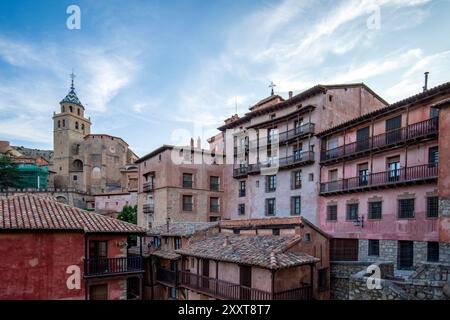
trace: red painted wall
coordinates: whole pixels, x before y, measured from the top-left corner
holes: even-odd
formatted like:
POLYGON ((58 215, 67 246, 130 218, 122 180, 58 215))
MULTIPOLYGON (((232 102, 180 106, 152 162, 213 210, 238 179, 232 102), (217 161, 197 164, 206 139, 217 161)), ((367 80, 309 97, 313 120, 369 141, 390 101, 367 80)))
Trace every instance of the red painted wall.
MULTIPOLYGON (((23 300, 25 299, 42 300, 65 299, 85 299, 85 283, 83 277, 84 238, 83 233, 65 233, 47 232, 23 233, 0 233, 0 300, 11 299, 23 300), (74 264, 80 268, 80 289, 68 289, 67 280, 71 274, 66 273, 67 267, 74 264)), ((108 284, 108 299, 126 299, 126 278, 120 277, 90 280, 89 284, 108 284)), ((108 257, 117 257, 124 254, 124 249, 118 246, 118 242, 127 240, 125 236, 91 236, 89 239, 108 240, 108 257)))

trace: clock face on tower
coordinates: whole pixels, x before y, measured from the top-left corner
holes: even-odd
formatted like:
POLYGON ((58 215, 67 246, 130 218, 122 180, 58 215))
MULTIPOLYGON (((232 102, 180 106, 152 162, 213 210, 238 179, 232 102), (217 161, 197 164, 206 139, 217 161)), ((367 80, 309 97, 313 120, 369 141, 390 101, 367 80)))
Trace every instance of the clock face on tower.
POLYGON ((115 147, 114 146, 110 146, 110 148, 109 149, 111 153, 115 153, 115 147))

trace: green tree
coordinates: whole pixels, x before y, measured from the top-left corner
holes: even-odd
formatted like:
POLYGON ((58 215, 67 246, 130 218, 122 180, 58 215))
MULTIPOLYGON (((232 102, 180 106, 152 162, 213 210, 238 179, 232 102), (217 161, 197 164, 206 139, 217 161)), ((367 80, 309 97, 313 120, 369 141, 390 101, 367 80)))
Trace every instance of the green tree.
MULTIPOLYGON (((133 206, 125 205, 120 213, 119 213, 117 217, 118 219, 129 223, 136 224, 137 224, 137 205, 133 206)), ((129 235, 127 240, 128 244, 129 247, 137 245, 137 236, 135 235, 129 235)))
POLYGON ((6 155, 0 155, 0 189, 6 189, 9 187, 14 187, 18 186, 20 178, 19 170, 18 170, 17 166, 12 160, 12 158, 6 155))
POLYGON ((137 224, 137 205, 133 206, 125 205, 122 210, 118 215, 117 218, 120 220, 134 224, 137 224))

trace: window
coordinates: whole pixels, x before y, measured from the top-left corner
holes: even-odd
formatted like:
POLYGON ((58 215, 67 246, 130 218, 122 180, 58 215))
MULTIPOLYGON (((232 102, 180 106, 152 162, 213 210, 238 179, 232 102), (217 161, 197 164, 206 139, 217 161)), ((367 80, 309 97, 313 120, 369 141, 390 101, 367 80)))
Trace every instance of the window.
POLYGON ((182 208, 183 206, 183 211, 193 211, 193 196, 189 195, 183 195, 183 201, 182 208))
POLYGON ((319 291, 326 291, 328 288, 328 268, 323 268, 318 270, 318 287, 319 291))
POLYGON ((77 108, 77 115, 80 116, 80 110, 81 109, 77 108))
POLYGON ((210 222, 215 222, 220 221, 220 217, 216 216, 213 216, 209 217, 209 219, 210 222))
POLYGON ((156 248, 161 248, 161 238, 156 236, 154 237, 153 238, 153 246, 156 248))
POLYGON ((189 173, 183 173, 183 188, 193 188, 193 175, 189 173))
POLYGON ((266 209, 265 207, 266 214, 267 216, 271 216, 275 215, 276 211, 276 202, 275 198, 265 199, 265 203, 266 209))
POLYGON ((245 180, 243 181, 239 181, 239 197, 245 197, 246 193, 246 182, 245 180))
POLYGON ((302 119, 296 120, 294 123, 295 133, 296 135, 299 134, 303 133, 304 129, 304 128, 303 124, 304 126, 303 117, 302 119))
POLYGON ((211 197, 210 200, 210 212, 215 213, 216 213, 220 212, 220 201, 218 197, 211 197))
POLYGON ((368 203, 368 218, 371 219, 381 219, 382 217, 382 202, 380 201, 372 201, 368 203))
POLYGON ((77 129, 79 129, 79 125, 78 122, 75 122, 75 129, 79 130, 77 129))
POLYGON ((245 204, 238 204, 238 215, 245 215, 245 204))
POLYGON ((439 116, 439 109, 437 108, 430 108, 430 118, 434 118, 439 116))
POLYGON ((175 250, 180 249, 181 249, 182 244, 181 239, 180 237, 176 237, 174 240, 174 248, 175 250))
POLYGON ((368 243, 368 255, 371 256, 379 256, 379 240, 369 240, 368 243))
POLYGON ((58 128, 62 127, 61 126, 61 122, 62 121, 58 120, 58 128))
POLYGON ((85 128, 84 124, 81 124, 81 128, 83 131, 84 133, 85 128))
POLYGON ((107 253, 107 241, 89 241, 89 257, 90 259, 107 258, 108 254, 107 253))
POLYGON ((240 230, 238 229, 233 229, 233 234, 240 234, 240 230))
POLYGON ((403 219, 414 218, 415 216, 415 199, 402 199, 398 200, 398 217, 399 219, 403 219))
POLYGON ((270 175, 266 177, 266 192, 274 192, 276 189, 276 175, 270 175))
POLYGON ((108 285, 106 284, 102 284, 98 285, 90 285, 89 288, 89 299, 92 300, 108 300, 108 285))
POLYGON ((71 106, 69 106, 69 109, 72 114, 73 111, 73 107, 71 106))
POLYGON ((309 181, 312 181, 310 182, 314 181, 314 174, 313 173, 309 173, 309 181))
POLYGON ((347 204, 347 220, 353 221, 358 219, 358 212, 359 204, 357 203, 350 203, 352 204, 347 204))
POLYGON ((359 186, 364 186, 368 184, 369 171, 368 170, 368 163, 363 163, 365 164, 359 164, 358 167, 359 186))
POLYGON ((215 191, 219 191, 220 187, 220 178, 217 176, 211 176, 210 179, 210 190, 215 191))
POLYGON ((398 269, 403 270, 411 270, 413 266, 414 262, 414 248, 413 241, 398 241, 398 269))
POLYGON ((272 235, 280 235, 280 229, 279 228, 276 228, 272 229, 272 235))
POLYGON ((311 234, 309 233, 305 233, 303 239, 305 242, 310 242, 311 240, 311 234))
POLYGON ((429 166, 437 166, 439 162, 439 155, 438 148, 437 146, 435 147, 429 148, 429 157, 428 155, 429 161, 429 166))
POLYGON ((302 186, 302 172, 303 171, 300 170, 292 172, 292 189, 300 189, 302 186))
POLYGON ((427 261, 430 262, 439 262, 439 242, 428 242, 427 245, 427 261))
POLYGON ((78 178, 75 174, 73 177, 73 181, 77 181, 77 177, 78 178))
POLYGON ((400 158, 401 157, 398 156, 394 157, 388 158, 388 170, 389 172, 388 177, 388 181, 395 181, 399 180, 400 176, 400 158))
POLYGON ((277 133, 276 128, 271 128, 270 130, 269 128, 268 134, 268 138, 267 136, 268 140, 267 139, 269 145, 272 141, 274 141, 275 138, 277 133))
POLYGON ((62 122, 62 126, 65 127, 65 119, 63 119, 62 122))
POLYGON ((327 208, 327 220, 330 221, 337 221, 337 205, 328 205, 327 208))
POLYGON ((293 151, 294 161, 298 161, 302 159, 302 153, 303 155, 302 148, 303 150, 303 145, 302 143, 298 143, 293 146, 293 151))
POLYGON ((431 218, 432 217, 438 217, 438 210, 439 204, 437 195, 432 197, 427 197, 427 217, 431 218))
POLYGON ((291 198, 291 215, 301 215, 301 198, 300 196, 296 196, 291 198))

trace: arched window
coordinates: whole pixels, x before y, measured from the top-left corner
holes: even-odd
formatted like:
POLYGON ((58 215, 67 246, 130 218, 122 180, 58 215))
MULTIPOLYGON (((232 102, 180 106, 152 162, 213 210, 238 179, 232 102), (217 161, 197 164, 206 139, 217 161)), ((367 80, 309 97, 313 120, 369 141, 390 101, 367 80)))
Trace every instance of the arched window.
POLYGON ((69 106, 70 111, 72 114, 73 110, 73 107, 71 106, 69 106))
POLYGON ((65 127, 65 120, 63 118, 62 122, 62 126, 65 127))
POLYGON ((92 170, 92 178, 96 179, 97 177, 97 179, 101 177, 101 171, 100 167, 94 167, 92 170))
POLYGON ((59 120, 58 120, 58 127, 59 129, 61 125, 61 121, 59 120))
POLYGON ((80 110, 81 109, 77 108, 77 113, 78 117, 80 114, 80 110))
POLYGON ((79 127, 78 122, 75 122, 75 129, 79 129, 79 127))
POLYGON ((84 124, 81 124, 81 128, 84 132, 85 126, 84 128, 84 124))
POLYGON ((79 171, 83 170, 83 162, 81 160, 77 159, 73 161, 73 169, 76 170, 81 170, 79 171))
POLYGON ((66 107, 62 106, 62 112, 65 112, 65 108, 66 107))

